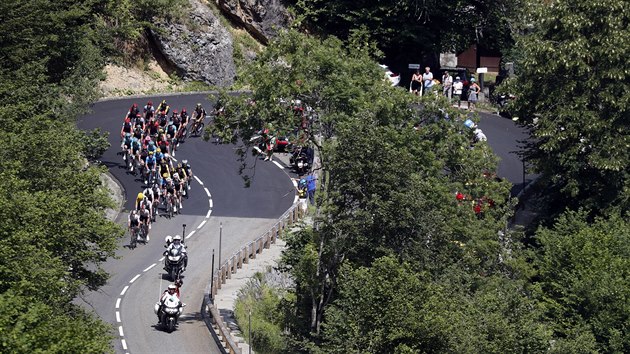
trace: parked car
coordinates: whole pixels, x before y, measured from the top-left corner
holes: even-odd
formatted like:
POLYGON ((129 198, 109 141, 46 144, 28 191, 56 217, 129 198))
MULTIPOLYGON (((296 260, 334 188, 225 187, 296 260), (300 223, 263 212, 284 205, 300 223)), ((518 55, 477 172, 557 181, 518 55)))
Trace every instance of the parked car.
POLYGON ((400 74, 393 73, 389 68, 388 66, 383 64, 379 64, 379 65, 384 72, 385 76, 385 78, 389 81, 391 86, 398 86, 400 82, 401 78, 400 74))

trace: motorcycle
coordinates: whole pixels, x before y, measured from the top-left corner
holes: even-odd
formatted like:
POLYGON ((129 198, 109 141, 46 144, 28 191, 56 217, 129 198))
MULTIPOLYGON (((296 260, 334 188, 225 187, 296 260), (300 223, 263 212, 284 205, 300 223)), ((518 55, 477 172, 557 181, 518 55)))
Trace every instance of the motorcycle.
POLYGON ((159 316, 162 324, 166 329, 167 332, 170 333, 175 330, 178 323, 178 318, 182 313, 185 306, 177 296, 173 295, 168 297, 164 302, 162 309, 160 311, 160 304, 159 302, 154 305, 154 313, 159 316))
POLYGON ((175 281, 180 278, 182 271, 184 263, 184 254, 182 250, 183 245, 179 248, 172 248, 166 256, 165 261, 165 269, 173 281, 175 281))

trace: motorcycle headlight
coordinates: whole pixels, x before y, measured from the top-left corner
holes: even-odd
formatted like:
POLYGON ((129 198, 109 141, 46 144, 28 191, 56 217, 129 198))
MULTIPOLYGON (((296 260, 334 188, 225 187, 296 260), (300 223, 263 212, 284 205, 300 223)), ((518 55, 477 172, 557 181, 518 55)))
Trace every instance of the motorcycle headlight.
POLYGON ((165 312, 170 315, 176 314, 178 313, 178 309, 176 308, 167 308, 166 307, 165 312))

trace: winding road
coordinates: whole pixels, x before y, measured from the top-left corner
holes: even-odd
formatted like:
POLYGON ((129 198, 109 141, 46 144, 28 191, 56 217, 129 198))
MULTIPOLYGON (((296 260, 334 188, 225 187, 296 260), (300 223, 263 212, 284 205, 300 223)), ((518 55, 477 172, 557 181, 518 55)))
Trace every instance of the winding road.
MULTIPOLYGON (((269 229, 294 201, 293 185, 286 172, 275 164, 251 158, 250 163, 257 163, 251 185, 248 189, 238 173, 239 164, 232 146, 216 145, 191 136, 177 150, 175 158, 188 160, 196 177, 181 214, 169 220, 160 216, 152 228, 150 243, 128 250, 129 237, 122 239, 117 254, 119 258, 108 261, 103 267, 111 276, 107 284, 98 291, 87 294, 83 299, 101 318, 115 326, 117 338, 114 342, 115 350, 120 353, 172 353, 179 352, 220 353, 200 314, 203 294, 211 276, 211 256, 214 248, 218 267, 220 227, 222 223, 221 254, 224 261, 242 246, 269 229), (161 261, 165 235, 183 234, 188 245, 189 265, 183 277, 182 299, 187 305, 181 318, 179 328, 170 335, 156 327, 157 320, 152 307, 169 283, 161 261), (186 233, 182 234, 182 224, 186 224, 186 233)), ((157 105, 164 97, 139 98, 98 102, 92 108, 93 113, 82 118, 77 125, 86 130, 97 128, 110 132, 109 139, 111 145, 101 160, 124 188, 126 203, 117 221, 124 223, 137 194, 142 190, 142 182, 133 175, 127 173, 121 156, 119 134, 124 116, 134 102, 142 106, 150 99, 157 105)), ((165 97, 172 108, 179 110, 185 106, 190 112, 199 101, 207 108, 213 107, 204 94, 165 97)))
MULTIPOLYGON (((238 170, 239 166, 232 146, 217 145, 192 137, 180 146, 175 157, 180 160, 188 158, 197 179, 193 182, 189 200, 184 201, 183 213, 170 220, 160 217, 151 230, 151 242, 132 250, 127 249, 128 237, 121 240, 116 259, 109 260, 103 267, 111 276, 107 284, 96 292, 88 293, 81 299, 83 303, 115 328, 114 349, 119 353, 221 353, 201 317, 202 296, 210 278, 212 251, 218 258, 220 251, 224 260, 242 246, 270 228, 294 201, 293 186, 285 170, 274 164, 258 160, 250 187, 246 189, 238 170), (178 329, 169 334, 156 327, 157 319, 153 312, 153 305, 170 281, 162 269, 162 254, 165 235, 179 234, 185 237, 189 253, 189 266, 183 277, 182 300, 187 304, 178 329), (219 228, 222 223, 223 228, 219 252, 219 228), (187 228, 183 234, 183 223, 187 228)), ((162 97, 150 97, 103 101, 93 105, 92 113, 79 120, 78 127, 85 130, 99 128, 110 133, 109 140, 111 146, 100 160, 123 187, 126 197, 124 208, 116 221, 124 223, 137 194, 142 188, 141 180, 126 172, 121 155, 119 135, 124 115, 133 103, 143 106, 150 99, 156 105, 165 97, 173 110, 185 107, 190 111, 198 101, 207 109, 212 106, 204 93, 162 97)), ((515 184, 513 192, 523 187, 523 166, 516 154, 518 141, 525 139, 526 134, 511 121, 494 115, 482 113, 479 125, 488 137, 488 142, 500 158, 498 174, 515 184)))

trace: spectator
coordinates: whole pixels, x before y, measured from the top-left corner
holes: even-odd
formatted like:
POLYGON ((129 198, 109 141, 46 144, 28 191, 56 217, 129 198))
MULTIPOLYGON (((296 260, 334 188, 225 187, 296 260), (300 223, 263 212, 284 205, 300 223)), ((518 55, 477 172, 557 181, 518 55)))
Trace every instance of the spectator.
POLYGON ((475 78, 471 78, 471 84, 469 90, 468 105, 468 109, 471 110, 475 109, 475 105, 478 100, 478 95, 480 91, 480 86, 476 83, 476 79, 475 78))
POLYGON ((317 178, 312 171, 306 178, 307 188, 307 194, 309 201, 311 205, 315 205, 314 195, 316 190, 316 182, 317 178))
POLYGON ((461 77, 457 76, 454 83, 453 84, 453 93, 457 102, 458 108, 461 108, 461 97, 463 90, 463 83, 460 78, 461 77))
POLYGON ((430 67, 425 67, 425 72, 422 76, 422 77, 424 84, 424 90, 423 95, 425 95, 429 93, 434 84, 433 79, 433 75, 430 71, 430 67))
POLYGON ((448 71, 445 71, 443 77, 442 75, 443 93, 448 99, 449 103, 451 102, 452 95, 453 79, 451 75, 450 75, 448 71))
POLYGON ((413 73, 411 84, 411 92, 417 95, 419 94, 418 91, 420 91, 422 87, 422 74, 421 74, 419 69, 418 68, 414 74, 413 73))

